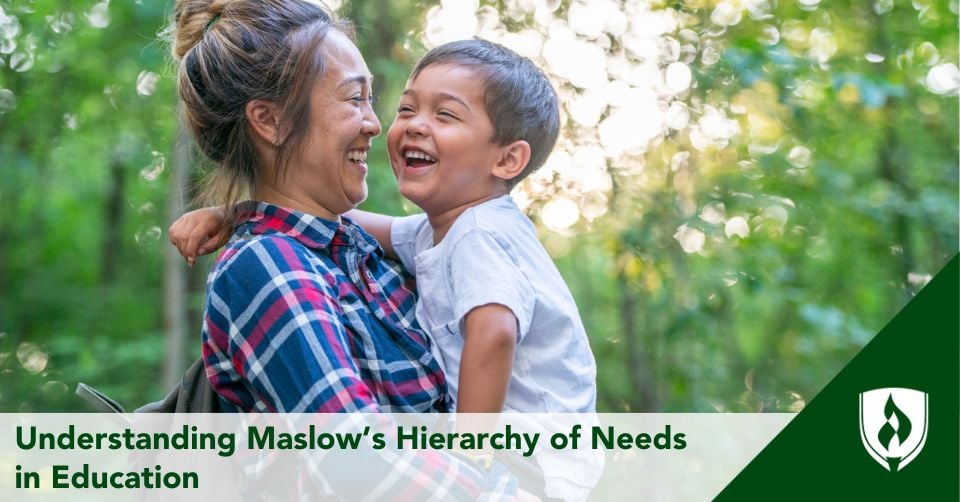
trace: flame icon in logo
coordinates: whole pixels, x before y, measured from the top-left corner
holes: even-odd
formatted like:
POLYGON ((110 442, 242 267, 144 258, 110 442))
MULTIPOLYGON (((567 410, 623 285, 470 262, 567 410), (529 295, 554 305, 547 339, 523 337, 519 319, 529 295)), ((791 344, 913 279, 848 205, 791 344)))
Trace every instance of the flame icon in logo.
POLYGON ((861 439, 868 453, 881 465, 891 472, 897 472, 903 469, 920 451, 924 446, 927 434, 927 393, 906 388, 886 388, 860 393, 860 417, 861 439))
MULTIPOLYGON (((895 436, 899 445, 904 443, 909 436, 912 428, 911 422, 907 416, 897 407, 890 393, 886 402, 884 409, 884 413, 886 421, 878 433, 878 438, 886 450, 890 451, 890 444, 895 436)), ((900 462, 898 457, 888 457, 887 460, 890 464, 891 470, 896 470, 896 464, 900 462)))

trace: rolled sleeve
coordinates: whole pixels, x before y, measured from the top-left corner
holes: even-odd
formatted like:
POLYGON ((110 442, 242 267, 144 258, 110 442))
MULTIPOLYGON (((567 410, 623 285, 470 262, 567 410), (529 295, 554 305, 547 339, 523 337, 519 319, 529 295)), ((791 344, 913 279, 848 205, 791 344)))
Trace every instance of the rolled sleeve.
POLYGON ((454 245, 450 253, 450 273, 453 291, 454 304, 453 313, 462 328, 465 317, 474 308, 489 304, 500 304, 511 310, 518 321, 518 343, 529 330, 532 322, 536 294, 532 294, 530 282, 512 257, 510 248, 486 230, 474 229, 463 235, 454 245))

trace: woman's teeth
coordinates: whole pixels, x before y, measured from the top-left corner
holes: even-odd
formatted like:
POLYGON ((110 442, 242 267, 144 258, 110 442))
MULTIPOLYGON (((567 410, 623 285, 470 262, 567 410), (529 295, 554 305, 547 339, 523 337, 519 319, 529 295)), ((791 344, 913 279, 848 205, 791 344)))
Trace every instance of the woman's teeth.
POLYGON ((347 158, 352 161, 358 163, 366 162, 367 158, 367 152, 362 150, 353 150, 347 152, 347 158))

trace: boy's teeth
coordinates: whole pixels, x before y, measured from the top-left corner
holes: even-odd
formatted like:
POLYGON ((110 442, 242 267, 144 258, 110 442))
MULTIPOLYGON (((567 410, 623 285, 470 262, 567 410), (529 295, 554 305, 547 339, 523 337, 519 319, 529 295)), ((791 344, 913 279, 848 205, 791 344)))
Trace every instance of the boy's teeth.
POLYGON ((409 159, 417 159, 424 160, 431 163, 436 163, 437 159, 423 152, 417 151, 408 151, 405 156, 409 159))
POLYGON ((352 151, 348 151, 347 154, 348 159, 354 162, 365 162, 367 158, 367 152, 360 150, 354 150, 352 151))

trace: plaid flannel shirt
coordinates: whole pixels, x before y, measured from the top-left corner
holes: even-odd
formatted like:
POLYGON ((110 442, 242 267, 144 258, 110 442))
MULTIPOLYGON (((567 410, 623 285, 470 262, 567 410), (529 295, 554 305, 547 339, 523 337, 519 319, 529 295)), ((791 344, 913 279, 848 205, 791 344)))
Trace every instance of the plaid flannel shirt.
MULTIPOLYGON (((227 410, 270 412, 430 412, 445 411, 445 383, 443 373, 414 317, 415 295, 400 265, 385 261, 377 241, 345 217, 341 224, 264 203, 246 202, 241 209, 242 221, 208 277, 202 350, 208 377, 227 410)), ((360 472, 320 451, 306 456, 297 464, 300 475, 295 489, 301 497, 318 492, 322 497, 371 498, 393 494, 405 500, 500 500, 516 493, 517 481, 499 465, 487 471, 459 458, 438 451, 383 450, 369 453, 360 472), (366 473, 362 484, 345 473, 366 473)), ((260 459, 261 468, 270 463, 260 459)))
POLYGON ((208 278, 202 349, 208 378, 228 409, 265 412, 411 412, 444 411, 445 382, 441 368, 429 350, 429 342, 415 321, 415 293, 399 265, 383 260, 383 252, 375 240, 346 217, 339 223, 263 203, 245 202, 241 209, 242 221, 208 278))
MULTIPOLYGON (((444 412, 446 388, 443 373, 413 315, 416 298, 401 267, 383 260, 383 251, 373 238, 345 217, 341 224, 264 203, 247 202, 241 210, 242 221, 209 275, 203 333, 203 356, 208 378, 228 409, 269 412, 444 412)), ((322 452, 305 452, 298 464, 299 480, 292 488, 299 499, 314 493, 323 498, 369 499, 392 494, 405 500, 502 500, 516 494, 517 480, 500 465, 482 470, 471 462, 439 451, 387 450, 366 453, 362 469, 341 463, 322 452)), ((260 458, 257 470, 271 463, 260 458)))

